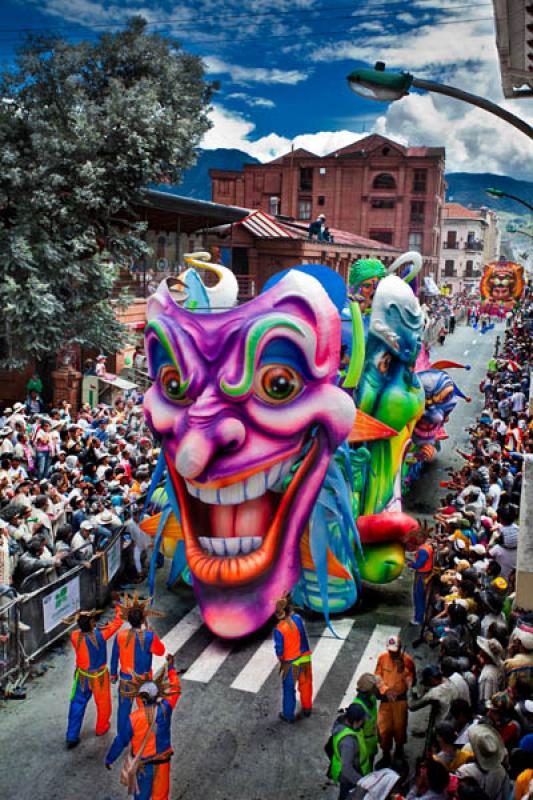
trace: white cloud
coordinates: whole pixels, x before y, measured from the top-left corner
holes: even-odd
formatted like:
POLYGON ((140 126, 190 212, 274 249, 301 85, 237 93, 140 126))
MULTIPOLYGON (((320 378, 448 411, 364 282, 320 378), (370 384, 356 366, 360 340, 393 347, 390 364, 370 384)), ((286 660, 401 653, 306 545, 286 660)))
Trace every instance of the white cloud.
POLYGON ((228 74, 233 82, 243 85, 248 85, 252 83, 284 84, 291 85, 297 84, 307 79, 308 73, 297 70, 282 70, 275 68, 270 69, 262 67, 246 67, 226 62, 216 56, 208 56, 203 59, 207 73, 213 75, 228 74))
POLYGON ((213 107, 210 116, 213 126, 203 139, 201 146, 206 149, 215 149, 220 147, 240 149, 264 162, 274 159, 289 152, 292 144, 296 148, 304 148, 318 155, 323 155, 345 146, 366 135, 347 130, 318 132, 298 135, 292 139, 273 132, 265 136, 254 139, 253 134, 256 125, 241 114, 230 111, 218 105, 213 107))
POLYGON ((385 114, 376 121, 375 131, 404 144, 436 146, 446 146, 446 171, 489 172, 527 178, 528 166, 530 177, 533 160, 533 144, 526 136, 503 121, 480 109, 462 104, 461 116, 451 120, 446 107, 439 105, 439 99, 428 94, 422 95, 412 94, 391 105, 385 114))
POLYGON ((274 108, 275 104, 272 100, 258 96, 254 96, 241 92, 235 92, 227 95, 227 99, 239 100, 240 101, 251 107, 268 108, 274 108))
POLYGON ((347 59, 372 63, 378 58, 394 68, 415 69, 427 69, 434 65, 448 65, 476 61, 487 61, 496 59, 495 38, 492 24, 458 22, 452 26, 437 26, 426 25, 400 37, 395 33, 387 33, 375 39, 359 43, 352 40, 337 43, 336 46, 326 45, 315 50, 309 57, 312 62, 328 62, 347 59))

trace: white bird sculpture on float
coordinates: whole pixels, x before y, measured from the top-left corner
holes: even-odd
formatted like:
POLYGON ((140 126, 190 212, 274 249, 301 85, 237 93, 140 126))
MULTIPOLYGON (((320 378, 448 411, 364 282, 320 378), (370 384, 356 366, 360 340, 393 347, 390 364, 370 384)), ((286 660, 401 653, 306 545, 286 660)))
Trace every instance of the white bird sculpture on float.
MULTIPOLYGON (((214 312, 221 311, 234 307, 237 303, 237 298, 239 289, 237 280, 233 272, 229 269, 219 264, 214 264, 210 262, 211 254, 204 251, 184 254, 184 261, 189 267, 213 272, 218 278, 217 283, 212 288, 204 284, 205 291, 209 300, 210 307, 210 311, 214 312)), ((184 281, 189 270, 187 270, 180 275, 180 279, 184 281)))

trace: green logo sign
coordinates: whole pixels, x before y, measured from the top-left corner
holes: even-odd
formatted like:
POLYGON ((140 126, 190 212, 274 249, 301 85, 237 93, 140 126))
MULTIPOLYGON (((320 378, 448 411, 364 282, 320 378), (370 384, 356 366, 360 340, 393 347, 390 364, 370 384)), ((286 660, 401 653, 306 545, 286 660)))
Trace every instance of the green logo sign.
POLYGON ((57 611, 61 606, 66 604, 68 596, 67 586, 65 586, 56 592, 55 599, 55 607, 57 611))

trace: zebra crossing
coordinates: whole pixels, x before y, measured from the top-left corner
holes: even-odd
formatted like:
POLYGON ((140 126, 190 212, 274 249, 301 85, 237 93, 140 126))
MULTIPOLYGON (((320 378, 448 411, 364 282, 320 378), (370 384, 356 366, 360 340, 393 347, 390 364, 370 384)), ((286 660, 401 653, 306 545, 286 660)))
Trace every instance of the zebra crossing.
MULTIPOLYGON (((335 637, 329 628, 324 626, 313 648, 313 700, 317 696, 339 656, 356 623, 354 618, 334 620, 335 637)), ((229 689, 257 695, 278 665, 271 636, 267 635, 255 648, 251 655, 230 684, 229 689)), ((348 679, 339 707, 347 706, 355 694, 357 681, 361 673, 374 671, 379 654, 385 650, 388 637, 399 634, 400 628, 394 625, 376 624, 370 632, 362 653, 348 679)), ((222 666, 234 651, 234 642, 213 638, 204 648, 181 676, 183 680, 207 685, 217 674, 222 666)), ((194 607, 161 639, 167 651, 175 655, 185 647, 196 633, 206 630, 198 607, 194 607)), ((154 656, 154 671, 164 664, 164 658, 154 656)))

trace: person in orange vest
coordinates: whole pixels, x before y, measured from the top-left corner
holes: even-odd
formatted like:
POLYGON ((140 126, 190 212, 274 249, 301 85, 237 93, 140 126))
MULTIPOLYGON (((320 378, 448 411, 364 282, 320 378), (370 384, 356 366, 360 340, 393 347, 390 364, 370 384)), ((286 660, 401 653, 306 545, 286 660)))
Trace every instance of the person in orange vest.
POLYGON ((173 752, 171 741, 171 723, 172 713, 181 695, 180 681, 174 666, 173 656, 167 653, 168 677, 167 682, 164 672, 153 680, 145 681, 136 677, 130 684, 129 695, 131 699, 137 698, 138 708, 130 714, 126 724, 118 733, 107 754, 105 761, 105 767, 109 770, 125 748, 130 746, 132 756, 138 764, 129 774, 128 794, 138 800, 168 800, 170 785, 170 762, 173 752))
POLYGON ((110 729, 111 703, 110 682, 107 661, 107 642, 123 624, 120 606, 116 605, 115 618, 105 626, 96 629, 96 617, 103 612, 95 610, 77 612, 66 620, 69 625, 76 620, 79 628, 71 633, 71 642, 76 654, 76 665, 73 685, 70 698, 66 743, 68 750, 76 747, 80 741, 80 732, 88 702, 93 697, 97 708, 96 731, 97 736, 103 735, 110 729))
POLYGON ((424 622, 426 609, 428 585, 432 575, 434 558, 433 547, 428 541, 420 545, 415 554, 413 561, 409 562, 408 566, 415 571, 414 577, 413 588, 414 617, 413 623, 422 625, 424 622))
POLYGON ((160 617, 165 615, 154 610, 147 608, 151 598, 141 600, 136 592, 131 599, 125 594, 124 603, 120 606, 122 619, 128 622, 130 627, 119 631, 113 643, 111 659, 111 682, 116 683, 119 678, 119 702, 117 716, 117 728, 119 732, 127 722, 132 708, 132 700, 125 691, 128 684, 134 677, 141 678, 146 681, 152 679, 152 655, 161 656, 165 654, 165 647, 156 634, 147 628, 143 629, 149 616, 160 617))
POLYGON ((280 620, 273 632, 275 652, 280 664, 280 673, 282 677, 283 695, 282 710, 278 716, 283 722, 293 723, 295 719, 296 693, 296 684, 299 691, 303 716, 308 717, 312 714, 312 674, 311 653, 306 632, 303 621, 299 615, 293 611, 291 596, 287 594, 276 602, 276 616, 280 620))

